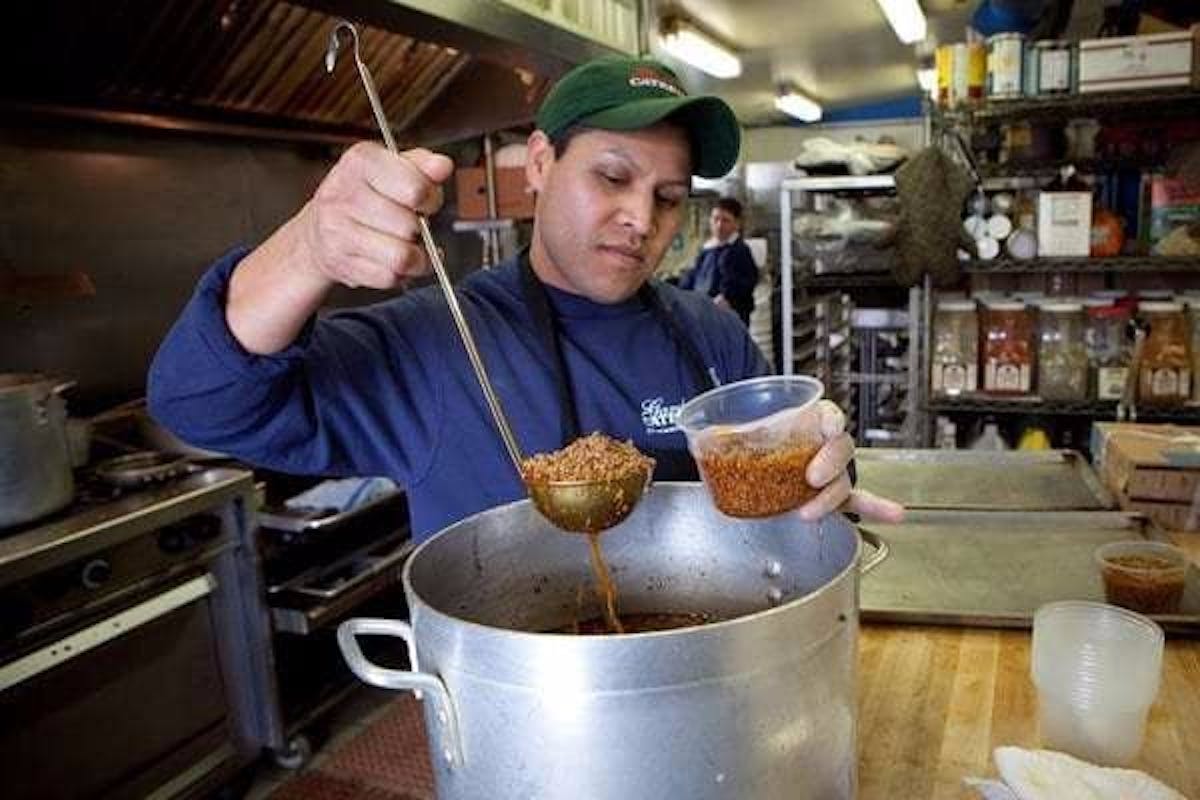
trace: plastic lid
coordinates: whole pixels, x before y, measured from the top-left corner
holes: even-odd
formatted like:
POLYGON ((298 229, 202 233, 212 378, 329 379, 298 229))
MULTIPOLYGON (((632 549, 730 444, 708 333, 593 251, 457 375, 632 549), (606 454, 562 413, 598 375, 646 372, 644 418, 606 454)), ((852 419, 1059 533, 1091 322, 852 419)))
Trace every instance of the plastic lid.
POLYGON ((1022 311, 1026 309, 1026 304, 1020 301, 1008 300, 993 300, 985 303, 986 309, 997 311, 1022 311))
POLYGON ((1098 290, 1092 293, 1092 295, 1099 298, 1122 299, 1128 296, 1129 294, 1128 290, 1117 289, 1115 290, 1098 290))
POLYGON ((976 310, 976 303, 972 300, 943 300, 938 302, 937 307, 938 311, 973 312, 976 310))
POLYGON ((1125 572, 1149 574, 1173 571, 1185 572, 1189 564, 1189 557, 1179 548, 1163 542, 1131 540, 1122 540, 1102 545, 1095 550, 1094 557, 1101 566, 1114 566, 1125 572), (1129 555, 1140 555, 1155 556, 1167 562, 1166 565, 1150 565, 1112 564, 1111 559, 1129 555))
POLYGON ((1113 299, 1109 298, 1092 296, 1092 297, 1084 298, 1081 302, 1084 307, 1089 309, 1098 308, 1106 308, 1114 305, 1113 299))
POLYGON ((996 239, 1004 239, 1013 231, 1013 225, 1011 220, 1006 214, 998 213, 987 218, 986 223, 987 230, 990 236, 996 239))
POLYGON ((1076 313, 1081 312, 1083 307, 1081 303, 1075 302, 1047 302, 1038 306, 1042 311, 1052 313, 1076 313))
POLYGON ((1138 303, 1138 310, 1147 313, 1177 313, 1182 312, 1183 308, 1181 303, 1170 301, 1143 301, 1138 303))
POLYGON ((973 214, 965 217, 962 223, 964 231, 972 238, 977 239, 987 234, 987 226, 983 217, 977 214, 973 214))

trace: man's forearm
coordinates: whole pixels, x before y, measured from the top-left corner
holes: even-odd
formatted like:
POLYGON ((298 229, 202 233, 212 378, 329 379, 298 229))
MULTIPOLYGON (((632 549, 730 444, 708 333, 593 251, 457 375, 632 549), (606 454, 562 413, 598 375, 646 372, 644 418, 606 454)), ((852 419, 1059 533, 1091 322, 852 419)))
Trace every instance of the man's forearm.
POLYGON ((250 352, 264 355, 278 352, 293 343, 309 318, 320 306, 334 283, 313 267, 309 261, 296 217, 286 223, 241 262, 231 276, 225 312, 228 327, 241 346, 250 352))

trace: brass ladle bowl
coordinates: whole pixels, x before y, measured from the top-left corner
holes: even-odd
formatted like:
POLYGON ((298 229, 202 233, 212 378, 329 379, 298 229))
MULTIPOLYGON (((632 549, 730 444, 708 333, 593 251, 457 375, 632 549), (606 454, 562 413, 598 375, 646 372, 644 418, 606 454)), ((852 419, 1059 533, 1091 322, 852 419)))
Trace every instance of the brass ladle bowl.
MULTIPOLYGON (((465 316, 460 306, 424 215, 418 215, 419 230, 424 247, 494 421, 515 468, 525 483, 536 508, 555 526, 565 531, 598 533, 619 523, 633 510, 649 482, 650 475, 635 474, 615 480, 529 482, 523 477, 521 452, 489 378, 465 316)), ((355 26, 342 19, 331 32, 325 55, 326 72, 332 73, 342 47, 341 36, 347 36, 353 44, 353 57, 377 124, 389 151, 399 156, 399 151, 369 69, 361 57, 358 34, 355 26)))
POLYGON ((630 514, 641 498, 651 479, 649 471, 644 473, 636 472, 612 480, 574 481, 525 481, 531 500, 540 513, 561 530, 577 533, 597 533, 619 524, 630 514))

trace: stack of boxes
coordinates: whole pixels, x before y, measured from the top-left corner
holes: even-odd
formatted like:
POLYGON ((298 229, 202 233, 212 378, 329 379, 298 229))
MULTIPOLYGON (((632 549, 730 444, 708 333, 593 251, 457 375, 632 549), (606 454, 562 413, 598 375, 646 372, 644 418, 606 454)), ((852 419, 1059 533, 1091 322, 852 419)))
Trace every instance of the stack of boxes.
POLYGON ((1123 509, 1144 514, 1160 528, 1175 531, 1200 531, 1200 427, 1098 422, 1093 425, 1091 446, 1095 468, 1123 509))

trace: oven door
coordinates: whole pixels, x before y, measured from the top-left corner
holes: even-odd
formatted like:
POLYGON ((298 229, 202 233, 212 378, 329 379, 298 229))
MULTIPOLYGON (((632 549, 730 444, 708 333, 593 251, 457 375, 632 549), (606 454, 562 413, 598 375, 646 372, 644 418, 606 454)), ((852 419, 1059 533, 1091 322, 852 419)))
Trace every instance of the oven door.
POLYGON ((182 795, 210 781, 234 755, 213 621, 214 578, 207 573, 181 581, 100 621, 77 628, 0 667, 0 750, 5 764, 3 796, 9 800, 75 798, 146 798, 182 795))

